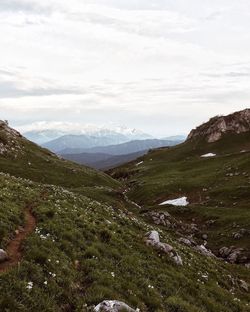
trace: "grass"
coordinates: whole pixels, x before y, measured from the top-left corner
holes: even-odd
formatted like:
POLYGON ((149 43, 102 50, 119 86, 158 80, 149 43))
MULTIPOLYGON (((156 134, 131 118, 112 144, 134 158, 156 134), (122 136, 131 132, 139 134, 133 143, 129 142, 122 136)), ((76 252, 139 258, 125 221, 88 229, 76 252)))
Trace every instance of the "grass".
POLYGON ((110 171, 111 176, 124 182, 130 190, 127 195, 143 207, 144 211, 157 210, 165 210, 184 222, 193 223, 198 223, 201 229, 209 234, 209 247, 217 251, 219 247, 234 245, 246 248, 249 256, 250 211, 249 209, 250 197, 250 152, 241 152, 249 143, 250 134, 243 134, 236 137, 225 137, 222 141, 211 144, 189 142, 170 149, 161 149, 150 152, 146 156, 128 164, 110 171), (168 199, 173 199, 186 195, 191 203, 185 210, 168 206, 159 206, 160 203, 168 199), (233 234, 241 229, 246 229, 249 233, 237 240, 233 239, 233 234), (210 220, 216 220, 215 224, 210 229, 204 229, 204 223, 210 220), (209 152, 215 152, 217 156, 213 158, 201 158, 200 156, 209 152), (137 161, 143 161, 142 165, 136 166, 137 161))
MULTIPOLYGON (((37 204, 34 209, 34 213, 37 219, 37 229, 27 240, 24 244, 24 257, 19 267, 5 274, 0 276, 0 303, 1 311, 86 311, 105 299, 114 299, 121 300, 142 311, 247 311, 248 294, 242 291, 238 285, 233 285, 233 279, 228 277, 229 273, 236 281, 240 278, 246 279, 247 269, 234 267, 212 259, 205 258, 183 246, 177 244, 173 236, 154 226, 149 225, 145 222, 126 210, 126 204, 117 199, 117 207, 114 203, 114 197, 110 202, 106 199, 105 203, 97 201, 94 197, 87 197, 58 186, 52 186, 33 183, 12 177, 1 175, 0 180, 0 186, 8 185, 9 189, 5 193, 5 202, 12 201, 13 190, 18 189, 19 200, 16 205, 16 210, 12 211, 12 215, 21 215, 23 202, 36 200, 37 204), (143 241, 144 233, 154 228, 161 232, 162 240, 170 243, 178 250, 184 261, 184 267, 178 267, 166 256, 160 255, 153 249, 145 245, 143 241), (32 289, 27 289, 29 281, 33 283, 32 289), (47 197, 40 198, 41 191, 47 197), (208 275, 208 280, 201 276, 208 275)), ((12 231, 20 222, 13 222, 9 235, 12 231)), ((2 216, 7 208, 1 207, 2 216)))
MULTIPOLYGON (((92 311, 94 306, 104 300, 113 299, 124 301, 133 308, 138 308, 143 312, 248 312, 250 296, 240 285, 240 279, 250 282, 249 270, 240 266, 229 265, 221 261, 204 257, 193 250, 177 243, 176 234, 159 226, 154 225, 141 216, 136 207, 124 199, 121 192, 126 185, 98 172, 59 160, 33 145, 25 145, 25 153, 13 163, 10 157, 0 157, 0 169, 11 174, 1 173, 0 178, 1 199, 0 214, 3 227, 1 234, 0 248, 4 248, 16 229, 23 224, 23 210, 27 202, 35 203, 33 211, 37 221, 36 229, 23 244, 23 259, 17 267, 0 275, 0 310, 5 312, 70 311, 92 311), (162 241, 171 244, 182 258, 184 263, 182 267, 176 266, 168 256, 159 253, 144 243, 144 234, 153 229, 159 231, 162 241), (46 156, 51 162, 50 166, 45 166, 48 162, 46 156)), ((166 196, 166 191, 179 193, 175 187, 191 191, 198 186, 199 178, 195 182, 190 178, 191 185, 185 185, 181 178, 182 173, 187 180, 192 162, 199 162, 199 158, 194 158, 188 163, 181 161, 181 166, 174 168, 173 164, 179 164, 175 158, 171 165, 163 158, 172 156, 163 156, 161 151, 156 151, 146 157, 142 166, 138 167, 132 165, 116 170, 125 173, 128 185, 133 186, 130 192, 131 197, 141 202, 145 209, 154 209, 158 200, 166 196), (157 168, 158 161, 163 165, 162 169, 157 168), (170 179, 174 181, 171 189, 170 179)), ((207 169, 202 177, 205 186, 213 181, 211 170, 207 169)), ((243 202, 247 204, 248 196, 244 189, 240 189, 242 208, 244 212, 243 202)), ((234 189, 235 182, 231 179, 229 184, 221 183, 220 187, 234 189)), ((206 207, 211 215, 218 214, 213 204, 206 207)), ((201 161, 194 176, 209 166, 203 166, 201 161)), ((190 207, 195 215, 199 210, 199 206, 190 207)), ((212 200, 221 200, 221 196, 226 200, 219 192, 212 200)), ((242 166, 247 168, 247 160, 242 161, 242 166)), ((211 188, 209 194, 218 190, 211 188)), ((218 166, 213 162, 214 168, 218 166)))

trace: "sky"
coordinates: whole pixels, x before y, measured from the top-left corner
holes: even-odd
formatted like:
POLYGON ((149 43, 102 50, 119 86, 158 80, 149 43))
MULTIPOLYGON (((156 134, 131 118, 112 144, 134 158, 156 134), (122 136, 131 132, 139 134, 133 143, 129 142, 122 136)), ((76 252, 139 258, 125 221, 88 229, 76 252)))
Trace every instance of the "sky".
POLYGON ((155 136, 164 136, 188 133, 191 129, 215 115, 227 114, 250 106, 250 0, 76 0, 0 0, 0 119, 8 119, 11 125, 18 128, 43 122, 50 124, 68 122, 72 123, 104 125, 111 123, 140 129, 155 136))

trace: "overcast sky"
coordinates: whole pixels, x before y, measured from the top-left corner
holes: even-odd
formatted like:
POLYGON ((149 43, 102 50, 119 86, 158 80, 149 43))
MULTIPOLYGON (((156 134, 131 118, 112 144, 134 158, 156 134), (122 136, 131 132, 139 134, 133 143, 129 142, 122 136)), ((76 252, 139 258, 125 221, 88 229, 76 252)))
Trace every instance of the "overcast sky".
POLYGON ((137 128, 158 136, 186 133, 193 127, 218 114, 225 114, 245 108, 250 107, 250 0, 69 0, 0 0, 0 105, 1 119, 8 119, 13 126, 18 126, 36 121, 61 121, 99 124, 115 123, 137 128))

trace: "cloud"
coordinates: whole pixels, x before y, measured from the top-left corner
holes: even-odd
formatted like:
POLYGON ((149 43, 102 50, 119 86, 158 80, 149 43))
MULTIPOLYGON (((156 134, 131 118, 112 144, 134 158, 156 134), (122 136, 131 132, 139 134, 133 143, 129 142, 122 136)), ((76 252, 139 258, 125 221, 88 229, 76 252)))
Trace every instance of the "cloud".
POLYGON ((139 124, 142 129, 147 128, 147 132, 161 133, 165 135, 185 131, 214 114, 228 112, 249 106, 250 31, 250 3, 243 0, 202 0, 126 0, 70 0, 1 0, 0 5, 1 48, 0 69, 0 107, 2 118, 9 119, 16 123, 44 120, 59 121, 105 123, 106 119, 126 123, 133 127, 139 124))

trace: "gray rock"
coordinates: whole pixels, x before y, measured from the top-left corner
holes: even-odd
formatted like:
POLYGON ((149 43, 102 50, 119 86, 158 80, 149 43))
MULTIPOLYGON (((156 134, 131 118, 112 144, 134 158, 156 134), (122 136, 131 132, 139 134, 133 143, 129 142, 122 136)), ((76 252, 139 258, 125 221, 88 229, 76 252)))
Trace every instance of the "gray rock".
POLYGON ((188 246, 192 246, 192 243, 189 239, 185 238, 181 237, 183 238, 181 238, 178 240, 179 242, 188 246))
POLYGON ((230 248, 226 247, 222 247, 219 251, 219 255, 224 258, 227 258, 231 252, 233 250, 230 248))
POLYGON ((158 248, 165 253, 167 253, 167 254, 171 252, 172 250, 173 252, 173 247, 171 245, 164 243, 159 242, 157 245, 158 248))
POLYGON ((157 249, 157 250, 162 252, 166 254, 171 258, 172 258, 174 262, 178 265, 183 265, 181 257, 179 256, 172 246, 166 243, 164 243, 160 242, 160 240, 159 233, 156 231, 151 231, 146 234, 146 244, 149 245, 150 245, 157 249))
POLYGON ((0 249, 0 262, 4 262, 4 261, 8 260, 8 256, 6 252, 2 249, 0 249))
POLYGON ((182 266, 183 264, 182 258, 176 253, 172 258, 174 262, 178 265, 182 266))
POLYGON ((196 246, 193 248, 203 255, 209 257, 215 257, 215 255, 203 245, 200 245, 196 246))
POLYGON ((243 280, 239 280, 240 287, 247 292, 248 292, 249 288, 249 287, 248 283, 243 280))
POLYGON ((242 250, 243 249, 239 248, 231 252, 227 258, 227 260, 231 263, 236 263, 239 259, 241 255, 242 251, 242 250))
POLYGON ((207 240, 208 239, 208 235, 207 234, 203 234, 202 237, 203 240, 207 240))
POLYGON ((147 242, 150 244, 154 245, 158 243, 160 243, 159 233, 158 232, 153 230, 154 231, 149 232, 146 234, 147 238, 147 242))
POLYGON ((131 312, 135 312, 137 311, 133 309, 126 304, 120 301, 114 300, 106 300, 97 305, 94 309, 95 312, 117 312, 124 311, 131 312))
POLYGON ((233 238, 238 240, 239 239, 243 237, 244 236, 240 233, 233 233, 233 238))

